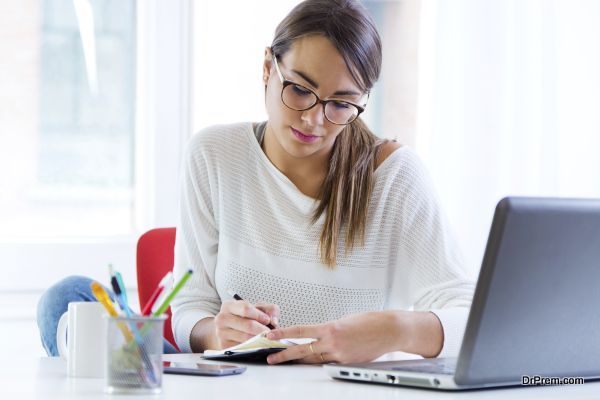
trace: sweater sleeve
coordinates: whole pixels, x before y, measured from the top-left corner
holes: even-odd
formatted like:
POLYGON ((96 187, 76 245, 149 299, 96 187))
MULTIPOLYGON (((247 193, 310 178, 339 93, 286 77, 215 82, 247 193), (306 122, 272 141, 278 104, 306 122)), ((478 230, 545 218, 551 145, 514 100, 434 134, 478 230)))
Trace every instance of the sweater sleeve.
POLYGON ((443 328, 444 340, 442 349, 438 357, 453 357, 458 355, 462 341, 474 290, 474 283, 466 274, 462 255, 446 217, 443 212, 431 181, 424 166, 414 151, 401 168, 395 184, 399 186, 400 219, 398 223, 401 230, 400 261, 392 283, 391 297, 404 297, 403 303, 411 304, 415 311, 431 311, 438 317, 443 328))
POLYGON ((215 272, 218 244, 218 228, 214 214, 214 206, 211 196, 211 182, 209 166, 205 152, 202 148, 202 134, 198 134, 189 144, 184 157, 181 175, 179 221, 177 227, 174 254, 174 278, 176 282, 190 268, 193 272, 191 278, 172 302, 172 326, 175 339, 182 352, 191 352, 190 338, 191 332, 196 323, 202 319, 216 315, 220 311, 221 300, 215 288, 215 272))

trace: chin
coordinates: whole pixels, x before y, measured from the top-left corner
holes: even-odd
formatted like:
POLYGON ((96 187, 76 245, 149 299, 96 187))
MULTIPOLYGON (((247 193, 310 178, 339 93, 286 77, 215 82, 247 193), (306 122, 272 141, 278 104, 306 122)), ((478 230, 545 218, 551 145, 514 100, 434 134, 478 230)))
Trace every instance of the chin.
POLYGON ((291 156, 295 158, 304 158, 309 156, 313 154, 318 151, 318 148, 313 145, 307 145, 298 143, 294 143, 290 141, 283 146, 285 151, 291 156))

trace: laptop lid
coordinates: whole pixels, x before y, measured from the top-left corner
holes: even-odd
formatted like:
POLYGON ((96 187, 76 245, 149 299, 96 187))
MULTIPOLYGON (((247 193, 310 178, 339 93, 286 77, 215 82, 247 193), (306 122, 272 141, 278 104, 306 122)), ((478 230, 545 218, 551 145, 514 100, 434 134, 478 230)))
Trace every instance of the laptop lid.
POLYGON ((456 369, 455 380, 458 385, 471 385, 520 381, 523 375, 538 375, 550 377, 582 376, 590 378, 600 376, 600 200, 509 197, 500 201, 496 209, 456 369))

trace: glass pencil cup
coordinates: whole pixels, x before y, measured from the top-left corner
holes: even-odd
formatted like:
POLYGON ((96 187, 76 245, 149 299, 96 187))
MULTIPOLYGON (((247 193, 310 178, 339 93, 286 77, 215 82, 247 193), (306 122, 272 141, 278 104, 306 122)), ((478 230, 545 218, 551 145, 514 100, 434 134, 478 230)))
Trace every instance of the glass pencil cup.
POLYGON ((162 387, 162 377, 163 329, 166 316, 152 317, 133 316, 129 317, 107 317, 107 334, 106 393, 127 393, 150 394, 160 393, 162 387))

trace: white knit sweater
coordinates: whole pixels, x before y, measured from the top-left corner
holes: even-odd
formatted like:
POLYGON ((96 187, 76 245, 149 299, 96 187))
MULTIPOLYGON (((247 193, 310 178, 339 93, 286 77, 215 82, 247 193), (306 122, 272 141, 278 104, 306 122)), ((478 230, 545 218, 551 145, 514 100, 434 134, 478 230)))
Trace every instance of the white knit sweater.
POLYGON ((311 213, 315 206, 315 200, 301 193, 295 185, 269 161, 260 146, 250 122, 209 127, 196 134, 189 144, 184 160, 180 205, 180 220, 177 228, 174 272, 176 280, 190 267, 194 272, 189 282, 172 303, 174 336, 181 351, 190 352, 190 332, 198 321, 217 314, 229 287, 250 302, 266 302, 278 304, 281 310, 280 325, 315 324, 336 319, 349 314, 386 309, 430 310, 438 316, 443 326, 445 339, 441 356, 456 356, 459 350, 473 293, 473 283, 466 279, 458 249, 423 165, 414 151, 404 146, 393 152, 376 170, 366 228, 365 247, 358 246, 346 255, 342 238, 338 246, 337 265, 332 271, 320 262, 318 248, 324 216, 314 225, 309 224, 311 213))

